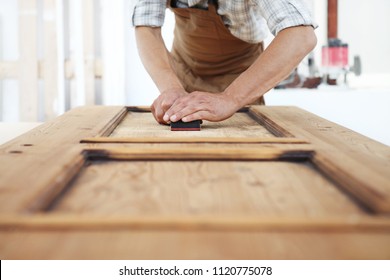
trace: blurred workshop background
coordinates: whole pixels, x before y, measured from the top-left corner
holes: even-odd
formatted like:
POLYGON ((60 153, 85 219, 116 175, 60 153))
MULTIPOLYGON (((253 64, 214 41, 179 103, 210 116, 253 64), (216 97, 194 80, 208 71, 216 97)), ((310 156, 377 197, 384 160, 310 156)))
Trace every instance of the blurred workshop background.
MULTIPOLYGON (((91 105, 151 105, 158 92, 142 65, 138 56, 131 20, 131 8, 135 1, 125 0, 0 0, 0 122, 8 131, 17 124, 30 123, 38 124, 50 120, 76 106, 91 105)), ((266 94, 266 105, 295 105, 375 139, 390 146, 390 37, 387 29, 390 25, 390 0, 304 0, 310 8, 320 27, 316 30, 319 45, 299 66, 290 81, 266 94)), ((163 34, 168 47, 172 44, 174 18, 171 12, 167 10, 163 34)), ((267 37, 266 46, 273 39, 271 34, 267 37)))

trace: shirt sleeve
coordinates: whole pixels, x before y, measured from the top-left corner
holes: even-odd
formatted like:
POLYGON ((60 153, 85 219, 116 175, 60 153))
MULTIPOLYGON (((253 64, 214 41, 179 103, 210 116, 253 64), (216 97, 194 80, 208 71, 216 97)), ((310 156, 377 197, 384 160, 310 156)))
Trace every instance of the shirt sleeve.
POLYGON ((256 1, 262 15, 265 19, 272 34, 276 36, 278 32, 286 28, 296 26, 313 26, 313 28, 317 28, 319 26, 314 21, 310 12, 308 8, 302 0, 260 0, 256 1))
POLYGON ((164 24, 166 5, 166 0, 139 0, 134 3, 132 10, 132 22, 133 26, 143 26, 160 27, 164 24))

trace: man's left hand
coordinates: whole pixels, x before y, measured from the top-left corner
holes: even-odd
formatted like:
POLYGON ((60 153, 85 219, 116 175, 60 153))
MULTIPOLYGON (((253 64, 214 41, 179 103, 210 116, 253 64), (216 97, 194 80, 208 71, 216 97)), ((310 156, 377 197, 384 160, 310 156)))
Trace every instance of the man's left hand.
POLYGON ((223 94, 196 91, 189 94, 176 100, 169 110, 165 112, 164 119, 165 122, 175 122, 181 120, 184 122, 189 122, 195 120, 220 121, 224 120, 232 116, 240 107, 230 96, 223 94))

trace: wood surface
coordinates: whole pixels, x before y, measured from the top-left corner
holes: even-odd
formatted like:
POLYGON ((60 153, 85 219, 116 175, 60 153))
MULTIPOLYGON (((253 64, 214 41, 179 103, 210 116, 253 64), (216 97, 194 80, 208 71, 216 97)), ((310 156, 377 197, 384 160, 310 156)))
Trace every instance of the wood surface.
POLYGON ((213 147, 168 147, 164 148, 148 147, 131 147, 133 148, 123 147, 89 148, 84 150, 86 157, 93 159, 127 160, 207 160, 294 160, 305 160, 310 158, 313 154, 313 150, 302 147, 283 145, 283 147, 263 147, 262 149, 254 148, 231 147, 225 148, 221 146, 217 148, 213 147))
POLYGON ((258 138, 275 137, 267 129, 260 125, 246 113, 243 112, 237 113, 226 121, 218 122, 212 122, 204 121, 201 127, 201 131, 180 131, 172 133, 169 126, 166 126, 157 124, 151 113, 133 112, 129 111, 127 115, 111 134, 110 137, 115 138, 130 137, 159 137, 174 138, 178 137, 187 138, 195 138, 200 137, 205 138, 210 137, 217 138, 215 137, 227 138, 231 137, 240 138, 251 138, 258 137, 258 138))
POLYGON ((196 231, 200 232, 205 231, 224 231, 245 232, 249 231, 258 232, 269 232, 273 233, 279 231, 309 233, 373 233, 379 233, 384 234, 390 232, 390 222, 388 218, 355 217, 357 216, 329 218, 307 217, 303 218, 297 217, 291 217, 256 215, 198 215, 189 217, 189 215, 136 215, 123 215, 107 216, 84 214, 61 214, 57 213, 51 214, 44 213, 31 216, 0 216, 0 230, 6 230, 19 231, 24 230, 28 232, 37 231, 56 231, 60 230, 77 231, 93 231, 98 230, 102 231, 145 230, 168 231, 180 231, 187 232, 196 231))
POLYGON ((136 108, 95 106, 77 108, 0 147, 0 258, 6 259, 273 259, 390 259, 389 175, 390 149, 386 146, 297 108, 252 106, 238 113, 231 119, 219 124, 205 123, 195 142, 193 135, 171 136, 169 129, 154 122, 148 108, 136 108), (134 141, 80 142, 84 139, 138 139, 134 141), (171 141, 145 141, 156 139, 175 139, 171 141))
POLYGON ((60 187, 65 184, 64 178, 68 178, 72 175, 67 173, 70 168, 78 164, 83 160, 81 156, 83 147, 78 147, 80 138, 85 137, 91 137, 100 133, 105 127, 110 119, 114 118, 123 107, 97 107, 82 107, 72 110, 72 113, 66 114, 46 123, 27 133, 1 146, 0 153, 0 212, 5 213, 26 212, 30 209, 37 196, 49 190, 53 190, 53 186, 60 187))
POLYGON ((194 231, 190 232, 177 231, 123 230, 115 232, 105 230, 87 231, 83 230, 75 231, 62 230, 52 231, 44 231, 36 230, 31 232, 21 231, 0 231, 0 258, 5 259, 89 259, 155 260, 164 259, 171 260, 175 259, 196 260, 204 259, 209 260, 264 259, 301 260, 338 260, 381 259, 388 260, 390 256, 390 239, 388 233, 356 233, 352 234, 340 233, 301 233, 292 233, 288 231, 262 232, 209 231, 205 232, 194 231))
POLYGON ((248 215, 308 217, 356 216, 368 215, 346 195, 339 192, 337 188, 308 164, 303 162, 231 161, 118 161, 98 161, 87 166, 71 184, 61 199, 51 208, 50 212, 77 214, 124 215, 160 215, 165 216, 185 214, 200 215, 240 215, 244 217, 248 215))
POLYGON ((97 137, 81 139, 81 143, 289 143, 304 144, 309 142, 294 137, 291 133, 269 120, 265 120, 256 115, 256 113, 249 112, 248 108, 244 108, 227 120, 220 122, 212 122, 204 121, 201 127, 201 131, 183 131, 172 133, 168 125, 164 125, 158 124, 150 113, 150 109, 143 107, 128 107, 127 110, 118 115, 116 119, 111 122, 103 133, 97 137))
POLYGON ((258 137, 245 138, 243 137, 205 137, 202 135, 197 135, 196 137, 192 137, 189 135, 182 137, 166 137, 162 136, 154 137, 118 137, 120 138, 112 137, 101 137, 85 138, 80 141, 82 143, 226 143, 239 143, 243 144, 258 143, 268 144, 266 143, 285 143, 304 144, 308 143, 307 141, 295 138, 269 137, 262 138, 258 137))
POLYGON ((97 137, 81 139, 81 143, 206 143, 290 143, 303 144, 308 142, 304 140, 295 138, 292 134, 275 124, 271 127, 267 124, 255 114, 248 112, 247 108, 244 108, 229 119, 221 122, 212 122, 204 121, 201 127, 201 131, 183 131, 172 133, 168 125, 161 125, 156 122, 148 108, 129 107, 127 111, 118 115, 116 119, 111 122, 101 136, 97 137))
POLYGON ((376 145, 384 152, 379 156, 370 148, 375 141, 366 138, 318 117, 294 107, 288 108, 275 108, 270 110, 270 108, 262 108, 261 113, 258 107, 252 109, 259 114, 270 117, 275 121, 282 123, 291 129, 297 137, 310 139, 312 144, 316 147, 316 154, 313 158, 313 163, 323 172, 337 182, 343 189, 347 191, 373 211, 381 213, 390 213, 390 159, 387 145, 376 145), (360 137, 360 141, 356 140, 360 137))

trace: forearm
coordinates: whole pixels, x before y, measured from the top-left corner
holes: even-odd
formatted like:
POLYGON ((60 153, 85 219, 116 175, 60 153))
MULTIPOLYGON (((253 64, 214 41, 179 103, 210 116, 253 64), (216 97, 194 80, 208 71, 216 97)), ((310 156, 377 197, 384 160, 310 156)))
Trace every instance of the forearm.
POLYGON ((306 26, 294 27, 283 30, 277 35, 271 43, 250 68, 243 73, 226 89, 224 93, 232 98, 239 108, 252 103, 276 85, 291 73, 291 72, 316 45, 316 38, 312 27, 306 26))
POLYGON ((163 92, 170 89, 184 89, 180 82, 175 73, 174 66, 169 52, 166 48, 161 33, 161 28, 145 27, 136 27, 135 31, 139 55, 144 66, 156 85, 160 92, 163 92))

